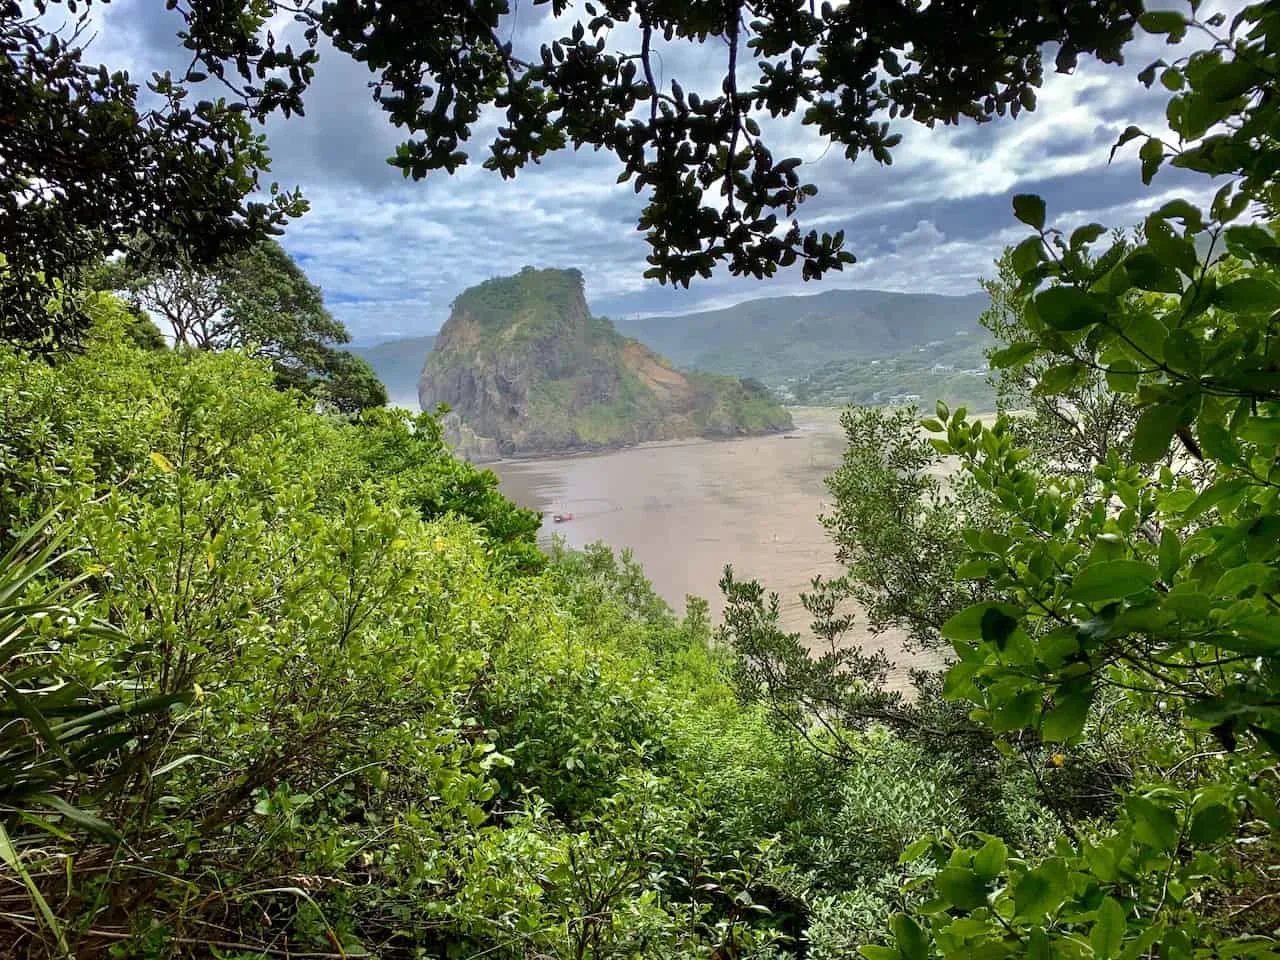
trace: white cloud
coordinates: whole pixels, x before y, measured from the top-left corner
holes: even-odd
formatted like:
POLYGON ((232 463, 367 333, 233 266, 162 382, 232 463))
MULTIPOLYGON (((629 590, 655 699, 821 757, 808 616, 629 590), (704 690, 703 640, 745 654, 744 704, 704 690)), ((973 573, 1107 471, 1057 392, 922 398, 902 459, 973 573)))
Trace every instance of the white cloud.
MULTIPOLYGON (((310 214, 290 227, 283 242, 326 292, 334 313, 362 338, 395 331, 408 335, 433 331, 445 320, 452 298, 470 284, 529 265, 579 267, 587 277, 588 293, 600 313, 675 312, 830 286, 969 293, 1003 246, 1026 235, 1009 213, 1009 194, 1030 188, 1046 194, 1055 223, 1133 223, 1155 204, 1166 183, 1144 190, 1131 152, 1107 167, 1107 152, 1116 135, 1130 121, 1163 128, 1164 90, 1144 91, 1134 77, 1142 65, 1169 52, 1158 40, 1143 39, 1122 68, 1087 62, 1072 76, 1049 75, 1033 113, 980 126, 926 128, 899 122, 904 137, 891 167, 880 168, 865 157, 854 164, 793 117, 765 124, 775 156, 799 155, 821 192, 801 209, 802 226, 845 231, 859 264, 818 284, 804 284, 795 270, 761 282, 719 275, 684 292, 643 280, 648 249, 634 225, 645 200, 617 181, 613 157, 588 151, 558 155, 506 182, 474 165, 413 184, 384 163, 399 137, 368 95, 368 70, 331 50, 324 51, 305 117, 274 121, 266 128, 275 158, 273 176, 287 186, 300 185, 312 205, 310 214)), ((155 67, 186 65, 169 47, 177 18, 142 0, 112 3, 93 56, 130 67, 138 80, 155 67)), ((678 74, 687 87, 714 88, 723 62, 722 48, 662 45, 659 70, 665 83, 678 74)), ((519 4, 511 36, 529 50, 561 33, 542 6, 519 4)), ((479 157, 495 126, 488 115, 478 124, 471 151, 479 157)), ((635 46, 635 28, 622 25, 610 37, 611 46, 635 46)))
POLYGON ((945 236, 932 221, 922 219, 918 221, 915 227, 898 235, 891 241, 895 250, 904 251, 921 247, 936 247, 945 240, 945 236))

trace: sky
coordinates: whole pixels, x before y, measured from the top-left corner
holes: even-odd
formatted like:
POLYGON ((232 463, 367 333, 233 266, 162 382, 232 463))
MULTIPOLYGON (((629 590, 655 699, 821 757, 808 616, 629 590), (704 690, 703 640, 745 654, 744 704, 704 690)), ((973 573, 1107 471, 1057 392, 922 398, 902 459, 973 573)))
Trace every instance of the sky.
MULTIPOLYGON (((588 150, 558 154, 506 181, 479 166, 492 125, 482 118, 473 147, 474 161, 452 176, 440 173, 414 183, 386 163, 400 138, 371 98, 368 69, 324 45, 304 117, 272 118, 265 128, 273 159, 270 179, 305 193, 310 213, 291 224, 281 242, 324 292, 328 307, 360 343, 435 332, 446 321, 453 298, 468 286, 524 267, 575 267, 583 272, 593 313, 616 317, 717 308, 755 297, 817 292, 836 287, 955 294, 974 293, 1003 247, 1027 235, 1011 214, 1010 196, 1029 191, 1045 196, 1051 223, 1068 228, 1095 220, 1109 226, 1134 224, 1170 193, 1207 199, 1214 187, 1204 178, 1165 168, 1149 188, 1141 184, 1134 142, 1109 163, 1110 146, 1129 123, 1162 131, 1167 91, 1142 87, 1136 75, 1149 61, 1173 55, 1160 38, 1144 37, 1128 49, 1124 66, 1083 59, 1074 75, 1053 74, 1050 54, 1036 111, 1012 119, 931 129, 903 120, 893 128, 904 135, 891 167, 845 159, 842 148, 794 122, 778 123, 764 131, 776 156, 799 156, 802 178, 819 185, 819 194, 800 208, 801 227, 843 231, 858 263, 805 284, 796 268, 762 281, 719 273, 684 290, 643 279, 648 247, 634 225, 645 200, 618 178, 613 156, 588 150)), ((181 70, 187 65, 175 35, 181 20, 154 0, 119 0, 99 9, 99 32, 85 58, 128 69, 139 83, 157 69, 181 70)), ((689 89, 715 89, 725 48, 672 47, 663 52, 662 69, 689 89)), ((523 2, 510 27, 517 51, 560 34, 546 8, 523 2)), ((610 38, 619 47, 635 50, 624 27, 610 38)))

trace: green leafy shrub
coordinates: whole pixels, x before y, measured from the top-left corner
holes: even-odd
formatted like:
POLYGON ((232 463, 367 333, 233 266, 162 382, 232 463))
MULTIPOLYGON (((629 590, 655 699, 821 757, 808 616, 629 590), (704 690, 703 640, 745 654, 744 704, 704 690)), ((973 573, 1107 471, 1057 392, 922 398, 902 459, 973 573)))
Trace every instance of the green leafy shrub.
POLYGON ((1207 209, 1175 197, 1150 215, 1133 241, 1091 223, 1068 232, 1050 225, 1042 198, 1016 195, 1013 213, 1034 232, 1005 261, 1008 329, 1019 338, 991 355, 1006 384, 1019 385, 1087 440, 1056 460, 1027 445, 1036 437, 1013 417, 985 426, 941 405, 926 426, 939 453, 954 457, 996 504, 996 515, 964 531, 965 552, 956 576, 985 583, 991 596, 954 614, 941 628, 955 655, 944 689, 1007 744, 1033 738, 1060 745, 1056 766, 1112 741, 1097 732, 1119 723, 1132 725, 1117 741, 1133 743, 1149 733, 1108 816, 1070 823, 1051 851, 1024 852, 989 834, 925 839, 908 853, 927 864, 932 900, 893 919, 893 945, 861 948, 867 958, 998 955, 1188 958, 1279 955, 1271 879, 1280 829, 1273 787, 1280 732, 1276 476, 1280 405, 1272 334, 1280 299, 1279 242, 1272 226, 1241 221, 1255 205, 1275 213, 1275 38, 1280 12, 1259 3, 1233 17, 1153 10, 1139 20, 1146 31, 1180 41, 1192 31, 1207 41, 1174 63, 1157 62, 1142 73, 1172 91, 1167 117, 1178 144, 1130 127, 1116 147, 1138 138, 1144 182, 1165 163, 1225 178, 1207 209))
POLYGON ((8 722, 0 783, 27 784, 38 760, 41 813, 22 810, 5 794, 6 860, 41 919, 4 929, 26 954, 200 956, 216 941, 262 952, 285 940, 298 952, 412 954, 416 951, 524 957, 530 949, 565 957, 628 955, 650 947, 675 955, 707 954, 719 943, 745 955, 783 937, 771 911, 753 898, 778 898, 752 817, 726 817, 732 828, 709 829, 682 731, 695 728, 714 741, 734 704, 709 639, 705 603, 677 620, 632 561, 599 549, 544 558, 533 544, 538 519, 498 495, 494 476, 452 458, 433 418, 374 410, 355 420, 318 414, 303 398, 275 390, 270 366, 239 354, 139 350, 112 314, 83 353, 51 365, 0 352, 0 497, 14 542, 27 518, 60 517, 71 552, 39 555, 23 596, 59 596, 81 618, 60 634, 50 619, 20 666, 5 666, 7 715, 36 702, 24 679, 57 678, 55 731, 90 707, 113 717, 108 748, 82 757, 91 770, 64 770, 44 731, 8 722))

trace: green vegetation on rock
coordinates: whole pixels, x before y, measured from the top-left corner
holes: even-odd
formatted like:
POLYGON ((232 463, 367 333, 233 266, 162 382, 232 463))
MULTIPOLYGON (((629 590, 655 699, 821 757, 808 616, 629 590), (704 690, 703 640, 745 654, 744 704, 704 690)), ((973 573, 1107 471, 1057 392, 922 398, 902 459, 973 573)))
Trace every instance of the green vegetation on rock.
POLYGON ((582 273, 575 269, 536 269, 526 266, 519 274, 494 278, 465 290, 456 297, 453 306, 455 312, 465 314, 485 331, 505 333, 516 338, 536 338, 545 331, 556 328, 566 310, 582 297, 585 282, 582 273), (516 315, 521 319, 518 329, 509 330, 516 315))
POLYGON ((477 435, 494 439, 503 454, 597 449, 679 437, 728 437, 790 428, 792 420, 761 383, 710 374, 679 372, 641 343, 618 334, 609 320, 591 315, 583 292, 584 280, 577 270, 537 270, 528 266, 518 275, 490 280, 459 294, 427 360, 419 385, 419 401, 425 411, 447 403, 477 435))

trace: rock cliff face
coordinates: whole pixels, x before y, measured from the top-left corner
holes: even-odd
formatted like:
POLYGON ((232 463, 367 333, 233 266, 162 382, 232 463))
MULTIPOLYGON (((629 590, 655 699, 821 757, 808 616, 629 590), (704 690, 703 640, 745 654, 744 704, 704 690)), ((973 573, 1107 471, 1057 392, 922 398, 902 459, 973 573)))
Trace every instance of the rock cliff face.
POLYGON ((480 436, 465 423, 456 411, 450 411, 441 421, 444 439, 456 455, 474 464, 481 464, 494 461, 501 458, 497 443, 493 438, 480 436))
POLYGON ((419 405, 428 410, 446 402, 478 438, 492 438, 503 455, 564 452, 615 447, 653 440, 700 436, 725 437, 789 429, 791 418, 759 384, 728 377, 678 371, 638 341, 620 336, 607 319, 592 317, 583 292, 583 277, 577 270, 537 270, 526 267, 519 275, 487 281, 460 294, 428 357, 418 387, 419 405))

